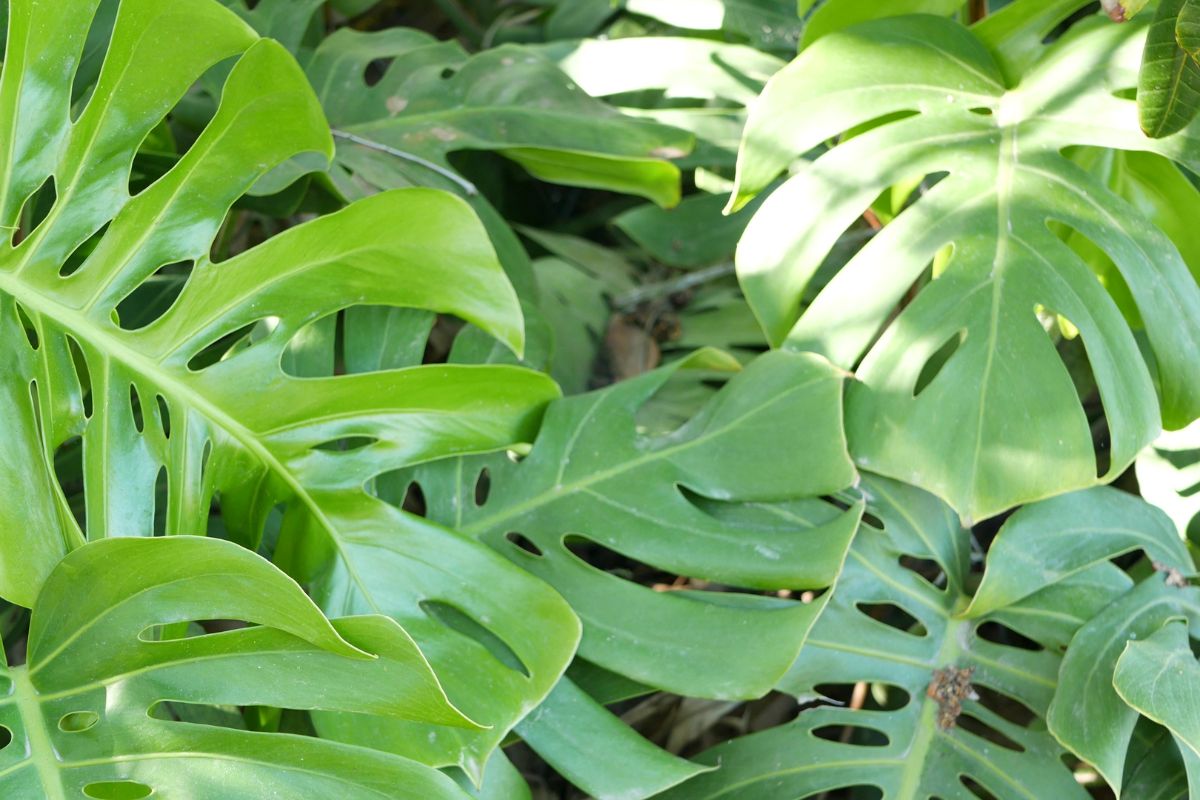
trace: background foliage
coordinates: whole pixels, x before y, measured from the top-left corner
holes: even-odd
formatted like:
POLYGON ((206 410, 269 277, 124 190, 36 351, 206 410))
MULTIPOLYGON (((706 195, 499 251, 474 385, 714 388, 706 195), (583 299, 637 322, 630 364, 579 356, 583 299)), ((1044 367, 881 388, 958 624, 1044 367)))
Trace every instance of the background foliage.
POLYGON ((0 96, 0 614, 0 796, 19 798, 317 797, 530 800, 1184 797, 1200 795, 1193 543, 1200 534, 1200 245, 1193 222, 1200 210, 1200 3, 1062 0, 171 0, 7 0, 0 96))

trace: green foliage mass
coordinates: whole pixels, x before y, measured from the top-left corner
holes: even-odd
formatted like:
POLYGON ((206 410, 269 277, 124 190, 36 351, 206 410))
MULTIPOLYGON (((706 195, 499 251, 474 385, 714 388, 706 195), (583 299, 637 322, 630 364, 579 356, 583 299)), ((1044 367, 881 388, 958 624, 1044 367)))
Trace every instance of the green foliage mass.
POLYGON ((0 0, 0 696, 0 797, 27 800, 347 798, 433 800, 913 800, 1200 796, 1200 599, 1193 545, 1200 535, 1200 2, 1122 0, 431 0, 0 0))

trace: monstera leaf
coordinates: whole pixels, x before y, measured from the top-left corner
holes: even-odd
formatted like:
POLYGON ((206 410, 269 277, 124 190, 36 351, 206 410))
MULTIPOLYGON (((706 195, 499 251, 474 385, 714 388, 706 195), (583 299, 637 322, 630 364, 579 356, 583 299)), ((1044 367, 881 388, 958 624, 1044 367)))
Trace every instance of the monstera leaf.
MULTIPOLYGON (((440 464, 414 470, 434 517, 492 546, 557 589, 585 623, 579 655, 607 669, 667 691, 705 697, 753 697, 766 692, 795 656, 794 649, 815 619, 821 603, 784 602, 757 594, 689 590, 664 593, 627 581, 588 562, 583 555, 602 560, 606 551, 617 553, 675 575, 745 590, 820 589, 833 582, 856 524, 858 508, 841 511, 815 498, 848 486, 854 477, 839 429, 841 376, 820 358, 777 352, 758 360, 737 375, 697 415, 671 434, 654 437, 638 435, 637 412, 674 372, 670 368, 551 405, 532 451, 517 463, 502 457, 473 460, 451 470, 440 464), (808 512, 823 519, 806 537, 794 535, 795 518, 808 512), (483 503, 473 501, 477 476, 486 468, 490 488, 483 503), (719 649, 705 645, 714 635, 726 643, 719 649), (798 638, 787 642, 779 633, 785 629, 798 638)), ((715 358, 703 351, 690 362, 696 367, 715 358)))
MULTIPOLYGON (((293 58, 212 0, 122 1, 106 60, 90 102, 70 113, 71 68, 98 0, 54 5, 27 1, 10 3, 9 47, 0 84, 0 120, 8 146, 0 158, 0 225, 17 227, 27 198, 53 187, 53 201, 42 220, 0 246, 0 415, 6 430, 0 464, 0 547, 22 556, 0 561, 0 596, 29 606, 55 563, 85 538, 153 534, 156 514, 165 533, 205 533, 215 499, 228 535, 256 547, 273 507, 283 510, 277 558, 298 576, 313 580, 313 590, 331 615, 384 612, 407 627, 434 663, 472 663, 474 681, 453 686, 457 700, 490 729, 478 734, 492 743, 547 694, 574 652, 579 624, 557 594, 483 545, 390 507, 363 491, 373 475, 439 457, 490 450, 530 438, 542 407, 557 391, 546 377, 512 367, 431 366, 322 378, 299 378, 284 369, 311 324, 353 305, 413 307, 454 314, 519 350, 523 340, 519 305, 476 216, 452 195, 422 188, 386 193, 296 228, 219 264, 206 256, 229 205, 272 168, 300 156, 322 165, 333 147, 318 104, 293 58), (128 190, 129 164, 140 143, 202 72, 235 57, 213 121, 169 172, 133 197, 128 190), (186 284, 167 312, 132 331, 121 318, 121 303, 164 266, 192 264, 186 284), (435 613, 435 602, 451 603, 464 616, 483 620, 522 657, 529 675, 513 672, 435 613), (86 521, 77 523, 58 480, 67 455, 80 453, 86 521)), ((454 755, 481 770, 489 745, 454 755)))
POLYGON ((297 735, 255 732, 186 721, 186 709, 266 703, 286 708, 367 710, 444 725, 474 726, 448 703, 420 652, 394 621, 378 615, 328 621, 293 581, 259 557, 232 543, 188 536, 94 541, 68 555, 44 583, 33 608, 26 664, 0 668, 0 729, 11 735, 0 748, 0 793, 10 798, 124 798, 194 796, 253 800, 281 795, 307 797, 346 795, 358 798, 466 799, 453 782, 433 769, 398 757, 297 735), (253 626, 184 638, 168 638, 155 634, 175 624, 217 618, 247 621, 253 626))
POLYGON ((663 797, 696 800, 707 798, 805 798, 840 788, 874 786, 889 800, 965 796, 964 787, 979 787, 994 798, 1088 797, 1060 759, 1061 749, 1045 729, 1045 717, 1055 689, 1060 660, 1058 650, 1081 625, 1132 582, 1106 558, 1150 542, 1158 555, 1179 557, 1179 544, 1167 526, 1165 540, 1155 511, 1135 498, 1105 488, 1074 494, 1022 509, 1000 531, 996 545, 1011 539, 1000 552, 990 553, 984 583, 1007 589, 989 589, 989 611, 968 609, 969 540, 946 504, 920 490, 882 478, 865 476, 861 486, 869 517, 858 534, 834 594, 800 654, 778 688, 805 701, 822 698, 826 683, 869 682, 878 701, 863 709, 820 705, 803 710, 794 722, 721 745, 697 758, 721 768, 684 784, 663 797), (1090 552, 1078 552, 1079 531, 1063 530, 1076 523, 1085 531, 1129 524, 1136 528, 1090 552), (1020 559, 1022 545, 1042 543, 1046 559, 1058 568, 1038 582, 1026 579, 1031 559, 1020 559))
POLYGON ((1192 797, 1200 790, 1200 719, 1197 715, 1198 699, 1195 691, 1200 684, 1200 668, 1191 647, 1187 625, 1174 620, 1145 640, 1128 642, 1116 665, 1114 685, 1121 696, 1129 705, 1147 718, 1155 720, 1167 728, 1178 747, 1187 776, 1187 790, 1179 796, 1192 797))
MULTIPOLYGON (((704 350, 673 366, 589 394, 565 398, 550 406, 540 434, 529 454, 453 460, 426 465, 398 475, 396 483, 379 491, 397 498, 420 488, 429 516, 493 547, 520 566, 550 583, 568 600, 585 625, 579 653, 588 662, 646 685, 693 696, 747 699, 767 692, 791 663, 825 600, 777 597, 782 589, 824 589, 837 577, 862 508, 841 508, 817 497, 850 485, 855 477, 839 430, 841 375, 817 357, 788 353, 769 353, 737 374, 701 411, 671 434, 656 436, 641 433, 637 413, 680 369, 738 369, 729 358, 704 350), (608 569, 616 555, 634 562, 649 576, 657 569, 682 578, 676 590, 643 585, 608 569)), ((653 750, 583 693, 562 685, 517 731, 597 798, 645 797, 701 770, 653 750), (628 769, 599 771, 578 741, 578 725, 592 731, 628 769)), ((323 735, 406 753, 410 739, 404 723, 322 714, 316 720, 323 735)), ((438 669, 452 699, 451 674, 438 669)))
POLYGON ((746 116, 746 107, 752 103, 768 79, 785 65, 782 60, 749 47, 689 38, 658 36, 557 42, 534 48, 554 61, 591 96, 614 99, 631 115, 650 119, 692 132, 697 137, 697 150, 684 160, 687 165, 733 165, 746 116))
POLYGON ((846 400, 850 449, 861 466, 937 492, 969 522, 1030 501, 1108 480, 1123 471, 1161 427, 1181 428, 1200 413, 1200 292, 1171 242, 1134 209, 1059 153, 1071 144, 1155 151, 1194 166, 1200 145, 1192 133, 1151 141, 1138 131, 1135 104, 1118 96, 1134 86, 1144 28, 1138 22, 1117 26, 1099 18, 1049 46, 1038 43, 1081 2, 1016 2, 970 31, 947 19, 923 15, 880 20, 824 36, 771 81, 751 116, 740 159, 736 205, 748 200, 794 159, 840 133, 857 132, 799 171, 764 203, 739 245, 738 270, 748 299, 774 345, 816 351, 857 373, 846 400), (941 176, 846 265, 805 310, 799 304, 804 288, 840 235, 888 186, 928 175, 941 176), (1092 437, 1077 391, 1040 318, 1066 317, 1081 336, 1109 423, 1110 465, 1099 476, 1092 437), (1149 367, 1114 301, 1058 232, 1065 229, 1086 238, 1107 255, 1127 285, 1154 359, 1149 367), (953 253, 897 316, 892 312, 940 251, 953 253))
POLYGON ((469 57, 453 43, 440 43, 423 33, 403 28, 367 34, 343 28, 326 39, 308 62, 307 71, 333 125, 343 131, 333 178, 348 196, 360 196, 366 191, 413 184, 444 186, 447 178, 468 191, 446 161, 449 154, 466 150, 493 150, 525 167, 534 176, 556 183, 630 192, 669 206, 679 198, 679 170, 665 159, 681 157, 692 147, 686 132, 626 117, 584 93, 553 64, 532 50, 507 45, 469 57), (365 68, 376 59, 393 59, 374 85, 365 85, 365 68))

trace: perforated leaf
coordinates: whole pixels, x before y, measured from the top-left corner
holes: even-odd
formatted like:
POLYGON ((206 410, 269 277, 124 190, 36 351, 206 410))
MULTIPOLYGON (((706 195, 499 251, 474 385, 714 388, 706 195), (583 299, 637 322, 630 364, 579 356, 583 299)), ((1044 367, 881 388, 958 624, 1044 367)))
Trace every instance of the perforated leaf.
POLYGON ((547 377, 517 368, 436 366, 319 378, 295 377, 293 338, 348 305, 413 307, 457 315, 519 351, 524 332, 518 303, 478 219, 461 199, 426 188, 384 193, 289 231, 219 264, 207 256, 229 206, 276 165, 295 160, 322 167, 333 148, 318 102, 291 56, 212 0, 122 1, 106 60, 91 100, 70 117, 71 71, 98 0, 51 5, 24 0, 10 4, 9 46, 0 85, 0 126, 9 145, 0 156, 0 225, 17 226, 26 200, 51 178, 55 195, 43 219, 0 246, 0 410, 6 442, 0 453, 0 546, 23 557, 0 562, 0 596, 28 606, 56 561, 85 538, 152 535, 157 514, 164 533, 205 533, 215 498, 226 534, 256 547, 273 507, 283 512, 278 557, 335 616, 380 611, 402 622, 436 664, 471 661, 476 677, 454 697, 489 727, 472 753, 449 745, 438 752, 479 772, 492 745, 551 689, 575 648, 579 624, 556 593, 479 544, 412 517, 366 494, 373 475, 434 458, 492 450, 531 437, 543 405, 558 391, 547 377), (216 115, 173 169, 131 197, 129 164, 142 141, 206 69, 233 58, 216 115), (469 617, 484 618, 525 659, 530 675, 511 678, 507 667, 420 605, 444 597, 469 617), (165 265, 192 265, 181 294, 164 314, 132 331, 121 318, 121 303, 165 265), (68 506, 56 472, 77 456, 86 506, 81 525, 68 506), (464 581, 496 592, 463 591, 464 581), (454 568, 429 569, 437 558, 454 568))
POLYGON ((392 619, 371 615, 328 622, 294 582, 256 555, 225 541, 182 536, 150 539, 112 539, 90 543, 67 556, 42 587, 33 610, 26 665, 0 668, 0 725, 12 733, 12 741, 0 749, 0 794, 14 798, 112 797, 102 791, 123 789, 131 797, 219 796, 230 800, 345 794, 358 798, 465 799, 451 780, 432 769, 398 757, 296 735, 252 732, 185 721, 174 709, 213 705, 270 704, 293 709, 331 708, 389 714, 445 725, 474 726, 447 702, 420 651, 392 619), (184 638, 159 639, 160 626, 216 618, 252 622, 253 626, 184 638))
MULTIPOLYGON (((925 492, 883 478, 865 476, 860 489, 867 500, 868 521, 858 533, 833 596, 779 689, 806 701, 823 697, 824 685, 868 682, 875 698, 862 709, 824 704, 804 708, 793 722, 720 745, 696 758, 721 768, 690 781, 663 797, 693 800, 706 798, 796 800, 843 788, 876 786, 887 800, 964 796, 970 784, 997 798, 1087 798, 1060 757, 1062 750, 1044 728, 1047 710, 1055 691, 1060 660, 1058 650, 1079 626, 1132 583, 1104 558, 1067 558, 1079 570, 1063 573, 1038 591, 976 619, 963 614, 968 605, 969 541, 948 506, 925 492)), ((1093 499, 1077 493, 1066 507, 1030 507, 1031 514, 1018 524, 1014 518, 999 532, 1000 539, 1031 526, 1046 538, 1093 499)), ((986 571, 1016 567, 1009 552, 990 554, 986 571)))
POLYGON ((771 81, 751 117, 740 158, 737 203, 747 201, 792 160, 831 138, 858 129, 775 191, 755 217, 739 247, 738 268, 744 291, 773 344, 817 352, 857 374, 848 392, 846 428, 859 465, 923 487, 947 499, 965 520, 978 520, 1019 504, 1112 479, 1166 426, 1179 428, 1200 413, 1200 292, 1171 242, 1131 207, 1060 154, 1070 144, 1157 151, 1191 166, 1200 151, 1192 134, 1152 141, 1138 131, 1134 104, 1118 95, 1133 87, 1145 28, 1138 23, 1083 22, 1053 45, 1029 45, 1081 3, 1057 3, 1047 14, 1035 14, 1032 3, 1017 3, 989 19, 974 33, 947 19, 921 15, 876 21, 822 37, 771 81), (802 291, 842 232, 889 186, 921 176, 939 177, 835 276, 806 310, 801 308, 802 291), (1100 477, 1080 397, 1038 314, 1061 314, 1079 330, 1111 429, 1111 461, 1100 477), (1128 286, 1155 360, 1152 369, 1138 350, 1131 328, 1095 276, 1054 231, 1063 227, 1075 231, 1107 254, 1128 286), (893 312, 938 252, 951 245, 952 256, 893 319, 893 312), (923 369, 946 346, 954 352, 939 370, 922 378, 923 369))

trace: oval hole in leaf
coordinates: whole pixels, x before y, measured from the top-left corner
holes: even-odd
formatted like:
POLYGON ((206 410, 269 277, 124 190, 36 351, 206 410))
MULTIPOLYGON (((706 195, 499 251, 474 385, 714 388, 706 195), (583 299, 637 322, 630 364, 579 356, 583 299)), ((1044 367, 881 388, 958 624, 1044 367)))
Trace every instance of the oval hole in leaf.
POLYGON ((812 734, 817 737, 825 740, 866 747, 886 747, 890 742, 889 737, 881 731, 869 727, 858 725, 842 725, 832 724, 813 729, 812 734))
POLYGON ((158 410, 160 426, 165 438, 170 438, 170 414, 168 404, 165 398, 160 394, 156 394, 156 401, 158 410))
POLYGON ((542 557, 544 554, 540 547, 519 532, 511 531, 505 534, 505 538, 515 546, 523 551, 528 553, 536 557, 542 557))
POLYGON ((27 197, 19 214, 16 229, 12 231, 11 244, 16 247, 29 238, 45 218, 57 200, 56 188, 54 177, 50 175, 41 186, 27 197))
POLYGON ((85 795, 96 800, 141 800, 153 794, 153 788, 146 784, 134 781, 101 781, 88 784, 83 789, 85 795))
POLYGON ((379 441, 376 437, 366 436, 349 436, 323 442, 315 446, 313 449, 327 451, 354 451, 373 444, 379 441))
POLYGON ((67 277, 73 274, 81 267, 96 248, 108 229, 110 223, 107 222, 92 234, 73 251, 64 261, 59 271, 60 277, 67 277))
POLYGON ((957 726, 990 742, 1015 752, 1025 752, 1025 748, 992 726, 988 725, 978 718, 964 711, 956 720, 957 726))
POLYGON ((976 627, 976 634, 981 638, 994 643, 1036 652, 1045 649, 1042 645, 1028 638, 1011 628, 998 622, 988 621, 976 627))
POLYGON ((31 348, 35 350, 39 349, 39 340, 36 327, 24 308, 19 302, 14 303, 19 323, 24 331, 31 348))
POLYGON ((913 396, 917 397, 926 390, 949 362, 954 354, 960 349, 966 338, 966 330, 960 330, 951 335, 929 358, 921 369, 913 389, 913 396))
POLYGON ((152 643, 156 642, 173 641, 192 638, 246 628, 250 625, 242 620, 226 619, 205 619, 154 624, 144 628, 137 634, 140 641, 152 643))
POLYGON ((940 566, 933 560, 904 555, 898 559, 900 566, 915 573, 932 586, 939 590, 944 590, 946 582, 946 577, 940 566))
POLYGON ((861 612, 876 621, 917 637, 924 637, 928 633, 924 626, 914 617, 898 605, 890 603, 879 603, 875 604, 863 603, 857 603, 856 608, 861 612))
MULTIPOLYGON (((896 685, 884 683, 871 683, 867 704, 863 708, 891 711, 898 710, 909 705, 911 701, 911 696, 908 691, 896 685)), ((822 683, 813 687, 815 693, 835 704, 847 705, 855 690, 855 684, 822 683)))
POLYGON ((118 323, 123 330, 139 330, 149 325, 162 316, 180 295, 194 266, 194 260, 185 260, 163 265, 119 302, 116 307, 118 323))
POLYGON ((474 501, 477 508, 482 506, 486 503, 490 493, 491 483, 490 471, 486 467, 481 470, 475 484, 474 491, 474 501))
POLYGON ((458 608, 448 603, 436 600, 424 600, 419 603, 420 608, 431 618, 464 635, 480 643, 502 664, 528 677, 532 674, 513 649, 498 636, 458 608))
POLYGON ((364 83, 369 87, 377 85, 384 77, 394 61, 394 58, 379 58, 369 62, 364 70, 363 77, 364 83))
POLYGON ((981 800, 998 800, 998 798, 973 779, 965 775, 960 775, 959 779, 963 786, 967 788, 973 795, 981 800))
POLYGON ((75 711, 63 715, 58 722, 58 726, 60 730, 66 733, 76 733, 85 731, 95 726, 99 721, 99 715, 91 711, 75 711))
POLYGON ((13 739, 12 733, 10 729, 4 725, 0 725, 0 752, 11 743, 13 739))
POLYGON ((1035 713, 1019 700, 999 693, 985 686, 973 684, 973 689, 979 697, 979 702, 986 708, 1009 722, 1022 727, 1028 727, 1038 717, 1035 713))

